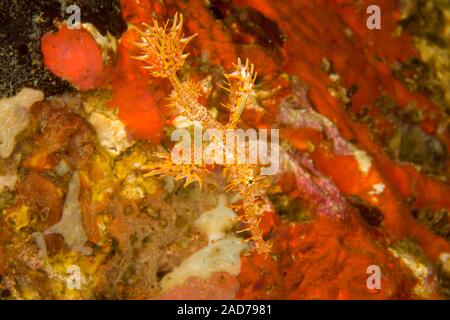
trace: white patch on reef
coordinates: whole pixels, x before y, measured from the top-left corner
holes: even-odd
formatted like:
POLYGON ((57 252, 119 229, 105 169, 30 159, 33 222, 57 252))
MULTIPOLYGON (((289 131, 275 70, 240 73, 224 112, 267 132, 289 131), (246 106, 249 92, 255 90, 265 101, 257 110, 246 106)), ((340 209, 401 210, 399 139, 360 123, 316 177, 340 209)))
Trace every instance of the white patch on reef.
POLYGON ((368 193, 371 195, 377 195, 381 194, 384 190, 385 189, 385 185, 382 183, 377 183, 372 186, 372 190, 368 193))
POLYGON ((236 220, 236 213, 227 207, 226 197, 222 194, 218 199, 218 203, 215 209, 204 212, 196 222, 196 226, 208 237, 209 241, 208 245, 190 256, 171 272, 165 276, 161 281, 162 292, 165 292, 177 285, 182 285, 189 277, 197 277, 205 279, 209 278, 213 273, 222 272, 226 272, 235 276, 239 274, 241 266, 240 259, 240 254, 246 247, 245 242, 233 233, 227 233, 232 227, 236 220))
POLYGON ((353 149, 352 153, 356 160, 358 164, 359 170, 365 175, 367 175, 370 169, 372 164, 372 160, 370 156, 364 151, 359 149, 352 145, 353 149))
POLYGON ((1 176, 0 177, 0 191, 5 187, 9 189, 10 191, 14 191, 17 180, 17 176, 14 172, 14 174, 9 174, 1 176))
POLYGON ((227 200, 225 195, 221 195, 218 199, 218 203, 216 207, 209 211, 203 213, 200 217, 195 223, 198 229, 202 231, 206 235, 207 235, 210 243, 222 239, 226 236, 227 231, 229 231, 236 220, 236 214, 234 211, 227 207, 227 200))
POLYGON ((80 178, 78 172, 75 172, 72 176, 69 184, 61 220, 55 225, 44 231, 44 235, 53 234, 57 233, 62 235, 67 245, 73 250, 85 255, 90 255, 92 252, 92 248, 84 246, 88 239, 83 226, 82 215, 78 198, 80 191, 80 178))
POLYGON ((113 118, 99 112, 94 111, 90 115, 88 119, 94 128, 97 134, 100 143, 111 155, 116 156, 131 146, 131 144, 128 139, 125 127, 119 119, 113 118))
POLYGON ((109 33, 109 30, 104 37, 91 23, 84 23, 80 26, 85 30, 89 32, 99 46, 102 53, 102 57, 104 65, 109 65, 112 55, 117 52, 117 42, 116 38, 109 33))
POLYGON ((245 244, 241 240, 236 237, 230 237, 208 245, 204 248, 198 251, 182 262, 180 266, 176 267, 173 271, 166 275, 161 281, 161 287, 163 292, 164 292, 177 285, 182 285, 189 277, 198 277, 206 279, 210 277, 213 273, 220 272, 226 272, 235 276, 240 273, 240 252, 245 248, 245 244))
POLYGON ((63 176, 69 172, 70 170, 70 168, 66 162, 62 159, 57 165, 55 168, 55 173, 59 176, 63 176))
POLYGON ((16 96, 0 99, 0 156, 5 159, 10 156, 14 149, 16 136, 28 126, 29 122, 29 111, 31 106, 35 103, 44 99, 44 94, 40 91, 27 88, 23 88, 16 96))

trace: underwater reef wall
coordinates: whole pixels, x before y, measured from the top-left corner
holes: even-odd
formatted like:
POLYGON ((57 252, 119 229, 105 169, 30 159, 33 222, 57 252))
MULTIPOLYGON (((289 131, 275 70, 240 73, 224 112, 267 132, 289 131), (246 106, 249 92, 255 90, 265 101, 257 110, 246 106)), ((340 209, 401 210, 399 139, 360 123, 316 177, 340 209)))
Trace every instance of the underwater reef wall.
MULTIPOLYGON (((117 158, 107 158, 95 143, 93 129, 75 106, 78 100, 43 102, 31 108, 32 124, 39 134, 34 139, 34 151, 26 153, 22 174, 32 173, 19 179, 17 198, 4 196, 5 215, 17 215, 23 205, 40 206, 25 201, 35 180, 42 186, 50 209, 50 222, 39 221, 45 228, 59 220, 63 205, 61 186, 43 173, 53 169, 66 151, 66 161, 82 172, 80 205, 88 240, 95 248, 87 273, 92 277, 90 291, 77 298, 178 298, 205 299, 213 293, 219 298, 260 299, 450 299, 449 95, 449 9, 446 1, 322 0, 164 0, 121 0, 117 1, 73 1, 88 13, 84 22, 90 22, 105 36, 108 30, 117 40, 115 50, 108 51, 105 65, 102 48, 93 35, 53 27, 52 19, 61 18, 60 11, 36 0, 35 9, 43 12, 42 28, 34 29, 28 15, 18 38, 33 39, 26 43, 11 39, 8 29, 0 30, 0 54, 9 57, 0 74, 0 95, 9 97, 25 85, 45 91, 46 96, 75 90, 106 109, 115 111, 134 145, 117 158), (212 196, 206 191, 179 188, 172 194, 166 183, 146 179, 132 167, 150 156, 145 152, 166 145, 175 116, 166 106, 172 90, 167 79, 153 77, 136 58, 141 53, 135 44, 140 35, 131 27, 171 19, 178 11, 184 15, 184 34, 198 36, 188 44, 190 55, 179 72, 179 78, 199 81, 201 95, 198 99, 220 123, 229 114, 222 107, 225 94, 219 83, 223 73, 232 69, 238 58, 251 60, 256 71, 254 101, 241 113, 242 128, 279 128, 284 168, 267 190, 267 204, 259 224, 263 239, 273 245, 268 255, 251 252, 241 256, 238 273, 233 259, 232 271, 220 270, 205 279, 197 275, 165 292, 159 291, 158 283, 199 248, 208 248, 208 240, 192 232, 190 223, 209 207, 197 198, 212 196), (368 6, 374 4, 382 8, 381 30, 369 30, 366 25, 368 6), (376 265, 382 273, 382 289, 367 287, 368 269, 376 265), (70 47, 83 68, 64 68, 68 61, 63 60, 66 44, 70 47), (41 122, 59 118, 67 130, 47 129, 41 122), (54 154, 48 153, 45 143, 55 137, 54 154), (85 36, 92 48, 80 44, 85 36), (133 183, 139 184, 139 192, 132 188, 133 183), (112 273, 115 283, 107 283, 112 273), (95 186, 94 178, 103 184, 95 186)), ((17 268, 6 263, 6 239, 14 232, 6 228, 0 235, 0 273, 17 268)), ((61 258, 61 239, 47 239, 52 256, 61 258)), ((31 138, 27 137, 18 144, 24 150, 31 138)), ((19 8, 13 15, 25 14, 19 8)))

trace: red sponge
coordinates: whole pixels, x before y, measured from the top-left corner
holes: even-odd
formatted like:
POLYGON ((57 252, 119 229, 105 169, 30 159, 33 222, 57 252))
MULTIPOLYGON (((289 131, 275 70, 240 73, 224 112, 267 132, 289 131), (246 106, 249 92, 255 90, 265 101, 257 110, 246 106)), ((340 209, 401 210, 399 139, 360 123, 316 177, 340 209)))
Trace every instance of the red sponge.
POLYGON ((88 31, 81 29, 70 29, 63 25, 56 33, 47 33, 41 40, 41 50, 43 54, 45 66, 49 69, 56 75, 67 80, 74 86, 81 90, 88 90, 99 86, 106 80, 106 68, 103 63, 102 54, 100 47, 92 36, 88 31))

